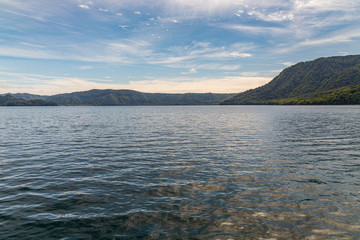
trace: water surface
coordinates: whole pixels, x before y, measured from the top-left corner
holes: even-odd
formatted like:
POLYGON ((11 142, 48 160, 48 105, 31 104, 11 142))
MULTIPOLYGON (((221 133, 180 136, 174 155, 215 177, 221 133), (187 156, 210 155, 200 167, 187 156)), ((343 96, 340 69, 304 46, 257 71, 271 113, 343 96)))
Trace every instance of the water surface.
POLYGON ((360 239, 360 106, 176 106, 172 107, 1 107, 0 113, 0 239, 360 239))

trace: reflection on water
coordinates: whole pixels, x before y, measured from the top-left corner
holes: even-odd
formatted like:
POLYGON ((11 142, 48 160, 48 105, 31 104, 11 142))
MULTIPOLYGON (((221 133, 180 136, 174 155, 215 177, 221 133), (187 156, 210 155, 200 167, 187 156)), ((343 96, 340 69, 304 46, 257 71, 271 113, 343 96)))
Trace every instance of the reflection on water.
POLYGON ((360 133, 359 128, 360 110, 359 106, 290 106, 218 106, 180 107, 68 107, 0 108, 0 239, 142 239, 360 239, 360 147, 360 133))

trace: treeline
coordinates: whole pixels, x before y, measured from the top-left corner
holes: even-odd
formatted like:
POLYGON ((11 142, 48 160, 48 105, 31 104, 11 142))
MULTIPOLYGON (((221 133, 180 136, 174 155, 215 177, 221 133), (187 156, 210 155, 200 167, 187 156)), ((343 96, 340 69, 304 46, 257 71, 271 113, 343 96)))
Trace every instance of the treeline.
POLYGON ((354 87, 347 87, 330 92, 319 94, 315 96, 304 98, 292 98, 280 99, 265 101, 259 101, 256 103, 249 103, 249 105, 255 104, 272 105, 337 105, 356 104, 360 104, 360 84, 354 87))

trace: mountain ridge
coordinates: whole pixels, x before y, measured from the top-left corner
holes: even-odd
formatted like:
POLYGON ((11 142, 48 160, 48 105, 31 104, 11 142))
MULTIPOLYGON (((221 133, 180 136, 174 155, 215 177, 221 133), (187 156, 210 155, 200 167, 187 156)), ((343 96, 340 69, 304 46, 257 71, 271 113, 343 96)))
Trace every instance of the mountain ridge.
POLYGON ((221 104, 227 105, 258 104, 301 104, 306 99, 310 101, 312 97, 317 97, 326 93, 331 94, 335 91, 341 90, 341 88, 348 87, 350 88, 360 84, 360 55, 350 55, 348 56, 340 56, 323 58, 319 58, 312 61, 301 62, 285 69, 271 81, 263 86, 240 93, 229 99, 224 100, 221 104), (285 101, 287 99, 290 101, 285 101))
POLYGON ((161 105, 217 105, 222 101, 236 94, 206 93, 185 93, 181 94, 159 93, 147 93, 125 89, 118 90, 108 89, 103 90, 95 89, 91 90, 60 94, 48 96, 40 95, 34 95, 25 93, 11 94, 12 96, 30 100, 35 99, 40 99, 57 103, 58 105, 75 106, 89 105, 90 106, 118 106, 161 105))

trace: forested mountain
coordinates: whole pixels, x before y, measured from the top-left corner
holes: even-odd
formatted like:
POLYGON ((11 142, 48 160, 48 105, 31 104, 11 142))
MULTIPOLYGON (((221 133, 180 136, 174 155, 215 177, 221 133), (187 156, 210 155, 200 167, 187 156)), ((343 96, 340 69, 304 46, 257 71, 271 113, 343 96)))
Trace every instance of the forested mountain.
MULTIPOLYGON (((312 61, 299 63, 284 70, 280 74, 267 84, 258 88, 246 91, 222 102, 222 104, 320 104, 320 97, 328 101, 321 101, 322 104, 346 104, 336 100, 329 100, 340 94, 346 99, 344 94, 350 91, 357 91, 356 85, 360 84, 360 55, 352 55, 352 56, 321 58, 312 61)), ((356 94, 344 102, 356 103, 356 94)))
POLYGON ((5 96, 0 96, 0 106, 56 106, 57 104, 53 102, 49 101, 41 100, 42 99, 25 100, 20 98, 16 98, 12 96, 8 95, 3 95, 5 96))
POLYGON ((77 92, 65 94, 61 94, 50 96, 43 96, 27 94, 15 94, 12 96, 21 96, 28 99, 39 98, 49 101, 53 101, 59 105, 90 105, 94 106, 113 105, 126 105, 130 106, 135 105, 203 105, 218 104, 222 101, 234 95, 235 94, 224 94, 202 93, 173 94, 153 93, 146 93, 129 90, 91 90, 89 91, 77 92))
POLYGON ((32 94, 26 93, 20 93, 12 94, 8 93, 10 94, 4 94, 6 95, 10 95, 16 98, 20 98, 26 100, 33 100, 40 99, 44 100, 49 96, 39 95, 32 94))
POLYGON ((45 99, 53 101, 60 105, 131 105, 197 105, 218 104, 225 99, 234 95, 232 94, 215 94, 211 93, 201 94, 190 93, 186 94, 173 94, 151 93, 145 93, 129 90, 90 90, 90 91, 70 93, 71 94, 61 94, 48 97, 45 99))

